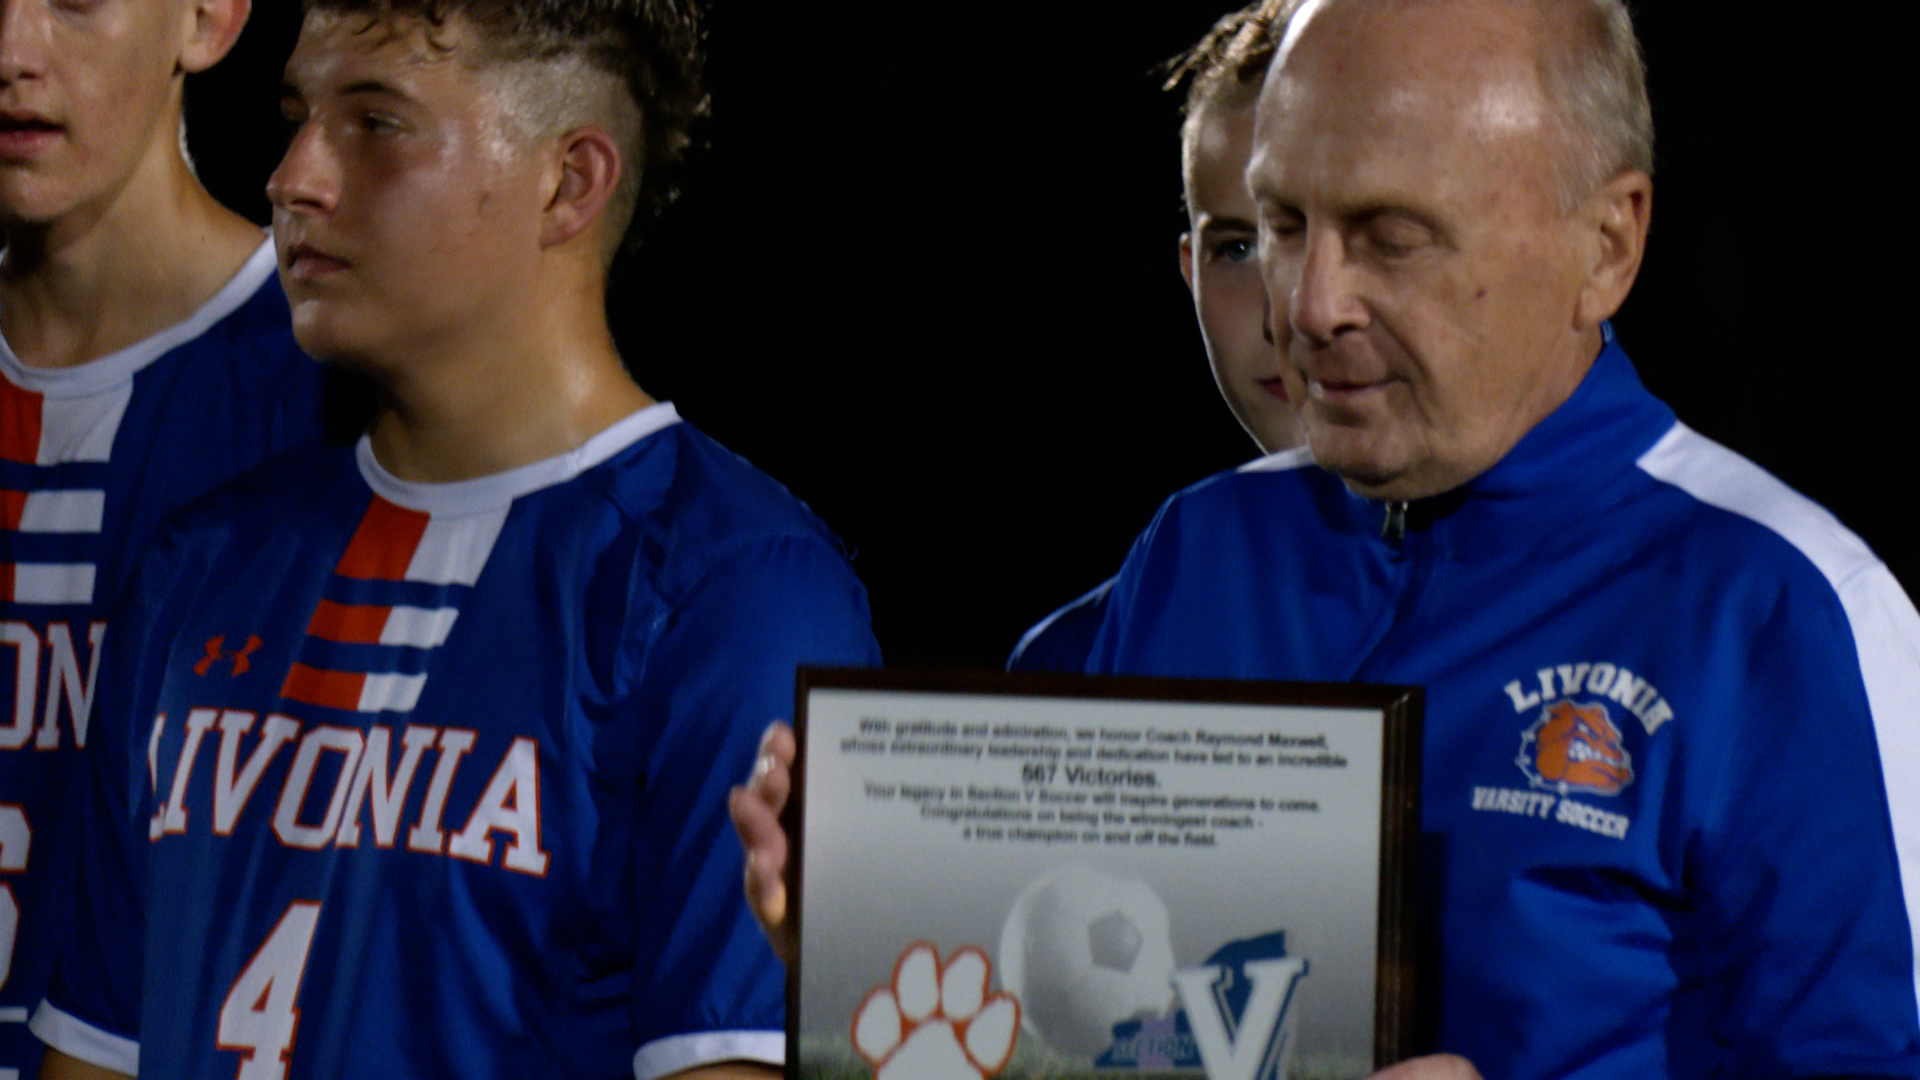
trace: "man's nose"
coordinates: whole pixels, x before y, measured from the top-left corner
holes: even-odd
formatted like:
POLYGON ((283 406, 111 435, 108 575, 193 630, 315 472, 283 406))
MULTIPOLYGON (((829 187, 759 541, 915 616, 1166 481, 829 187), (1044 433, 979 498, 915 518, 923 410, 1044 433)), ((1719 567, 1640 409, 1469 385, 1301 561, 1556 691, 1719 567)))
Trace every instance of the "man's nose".
POLYGON ((8 84, 43 75, 49 47, 50 28, 44 0, 0 0, 0 83, 8 84))
POLYGON ((281 161, 267 182, 266 192, 276 211, 293 214, 328 212, 338 203, 340 171, 320 124, 310 122, 301 125, 295 132, 281 161))
POLYGON ((1273 283, 1283 286, 1287 305, 1287 319, 1293 331, 1317 343, 1329 343, 1343 331, 1365 327, 1369 314, 1361 293, 1362 270, 1351 260, 1344 238, 1332 229, 1309 230, 1297 260, 1297 268, 1292 281, 1273 283))

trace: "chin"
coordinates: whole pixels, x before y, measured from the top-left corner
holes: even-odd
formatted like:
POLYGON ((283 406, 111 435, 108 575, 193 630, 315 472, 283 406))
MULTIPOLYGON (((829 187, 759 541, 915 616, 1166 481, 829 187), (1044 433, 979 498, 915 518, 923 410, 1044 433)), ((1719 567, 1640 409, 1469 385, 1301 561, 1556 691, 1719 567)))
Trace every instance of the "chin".
POLYGON ((318 360, 352 370, 371 373, 374 367, 370 355, 371 351, 361 336, 346 332, 333 320, 315 317, 310 313, 304 313, 296 306, 292 329, 296 341, 304 352, 318 360))
POLYGON ((0 228, 33 229, 49 226, 71 210, 75 202, 64 191, 49 192, 45 181, 30 175, 10 174, 10 170, 0 166, 0 228))
POLYGON ((346 363, 349 357, 365 353, 384 338, 385 311, 380 305, 367 303, 363 295, 287 280, 283 274, 282 281, 288 295, 293 335, 301 348, 316 359, 346 363))
POLYGON ((1249 433, 1264 453, 1271 454, 1280 453, 1303 446, 1307 442, 1296 414, 1282 409, 1254 416, 1246 426, 1249 433))
POLYGON ((1332 431, 1308 429, 1305 440, 1319 466, 1341 478, 1350 490, 1366 498, 1379 499, 1407 499, 1420 497, 1420 493, 1409 493, 1408 469, 1404 454, 1396 454, 1361 432, 1345 428, 1337 428, 1332 431))

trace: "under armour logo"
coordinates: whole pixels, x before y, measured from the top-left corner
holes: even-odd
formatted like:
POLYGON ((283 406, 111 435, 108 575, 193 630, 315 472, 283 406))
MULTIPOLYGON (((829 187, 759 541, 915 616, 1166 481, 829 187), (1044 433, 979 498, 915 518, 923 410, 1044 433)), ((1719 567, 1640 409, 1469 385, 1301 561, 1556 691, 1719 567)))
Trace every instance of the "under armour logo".
POLYGON ((216 635, 205 643, 206 655, 194 665, 194 673, 201 676, 207 675, 215 664, 229 661, 233 664, 232 675, 237 677, 251 669, 250 655, 264 644, 258 636, 249 635, 244 647, 236 652, 227 652, 224 648, 226 639, 224 635, 216 635))

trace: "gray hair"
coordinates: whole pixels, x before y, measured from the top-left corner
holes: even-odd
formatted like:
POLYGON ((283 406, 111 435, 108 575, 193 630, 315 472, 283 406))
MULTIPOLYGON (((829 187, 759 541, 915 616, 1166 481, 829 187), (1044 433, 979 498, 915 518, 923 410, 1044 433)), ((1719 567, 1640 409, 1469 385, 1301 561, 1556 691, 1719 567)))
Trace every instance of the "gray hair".
MULTIPOLYGON (((1644 60, 1626 0, 1528 0, 1547 44, 1537 62, 1543 93, 1562 127, 1566 150, 1556 169, 1557 197, 1562 209, 1569 210, 1613 178, 1626 171, 1654 172, 1654 133, 1644 60)), ((1279 48, 1284 52, 1305 23, 1295 18, 1279 48)), ((1331 6, 1336 0, 1321 0, 1319 7, 1331 6)), ((1397 0, 1405 5, 1419 0, 1397 0)))
POLYGON ((1654 172, 1654 133, 1644 59, 1625 0, 1541 0, 1542 15, 1562 13, 1552 9, 1570 6, 1568 33, 1543 59, 1541 75, 1545 92, 1567 126, 1568 155, 1561 167, 1559 181, 1561 204, 1569 208, 1624 171, 1654 172))

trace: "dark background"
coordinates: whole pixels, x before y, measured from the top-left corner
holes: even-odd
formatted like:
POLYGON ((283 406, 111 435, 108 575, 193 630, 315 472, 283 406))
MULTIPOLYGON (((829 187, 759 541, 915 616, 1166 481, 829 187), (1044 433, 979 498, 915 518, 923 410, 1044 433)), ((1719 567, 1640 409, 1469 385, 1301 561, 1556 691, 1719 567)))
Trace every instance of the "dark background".
MULTIPOLYGON (((712 23, 710 148, 689 172, 686 195, 617 275, 612 307, 622 348, 646 389, 789 485, 840 531, 872 596, 877 634, 892 664, 998 666, 1023 628, 1110 574, 1168 493, 1255 455, 1214 390, 1175 259, 1180 212, 1176 97, 1159 91, 1158 63, 1192 42, 1230 3, 947 5, 718 3, 712 23)), ((1741 7, 1643 0, 1635 6, 1650 65, 1659 141, 1653 240, 1638 287, 1616 323, 1646 382, 1698 430, 1744 453, 1829 508, 1864 537, 1913 593, 1920 582, 1920 555, 1908 529, 1910 347, 1895 328, 1911 297, 1911 200, 1893 146, 1911 141, 1902 100, 1881 93, 1874 40, 1900 41, 1893 29, 1737 15, 1741 7)), ((190 87, 190 139, 208 185, 227 202, 264 221, 263 181, 281 150, 276 85, 299 18, 290 0, 263 0, 235 56, 190 87)))

